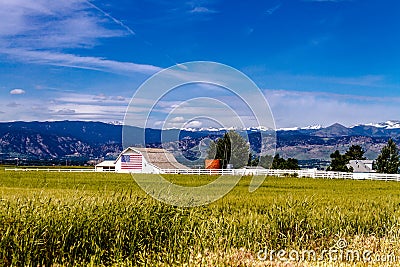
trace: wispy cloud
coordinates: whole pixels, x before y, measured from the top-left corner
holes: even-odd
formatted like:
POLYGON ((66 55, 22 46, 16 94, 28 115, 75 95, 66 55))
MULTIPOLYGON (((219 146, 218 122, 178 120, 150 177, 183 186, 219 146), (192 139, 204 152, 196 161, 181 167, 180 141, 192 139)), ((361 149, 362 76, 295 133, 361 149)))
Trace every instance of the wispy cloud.
POLYGON ((115 61, 97 57, 86 57, 78 56, 73 54, 61 53, 50 51, 43 51, 29 50, 18 48, 0 48, 0 53, 5 54, 17 60, 25 62, 51 65, 94 70, 103 71, 126 74, 132 74, 132 72, 147 74, 153 74, 156 72, 162 69, 156 66, 126 62, 115 61))
POLYGON ((0 36, 2 40, 2 45, 10 47, 25 47, 41 49, 58 48, 65 48, 88 47, 95 45, 99 38, 106 38, 125 35, 120 29, 111 29, 105 20, 90 11, 86 1, 82 0, 62 0, 58 1, 44 0, 30 1, 32 0, 17 0, 13 1, 0 1, 0 15, 2 19, 0 26, 0 36))
POLYGON ((269 69, 262 65, 260 66, 250 66, 242 69, 244 72, 251 76, 261 80, 268 81, 268 87, 290 90, 296 90, 331 91, 336 88, 336 91, 341 91, 345 90, 349 91, 360 90, 367 90, 370 94, 375 89, 383 88, 393 90, 399 90, 400 88, 399 84, 393 82, 393 78, 386 74, 371 74, 347 76, 341 76, 309 74, 297 74, 273 72, 269 69))
POLYGON ((217 13, 217 11, 210 9, 206 7, 198 6, 199 7, 194 7, 193 9, 188 12, 193 13, 198 13, 202 14, 207 13, 217 13))
POLYGON ((0 106, 10 107, 0 114, 0 121, 17 120, 31 121, 34 120, 63 120, 67 119, 82 120, 95 120, 107 122, 116 120, 120 121, 123 120, 126 109, 129 102, 128 98, 117 95, 98 95, 83 93, 64 93, 54 92, 53 99, 43 98, 22 98, 15 102, 11 102, 5 99, 0 99, 0 106))
POLYGON ((112 16, 108 13, 107 13, 101 9, 100 8, 89 1, 86 1, 88 5, 89 5, 97 10, 107 17, 109 18, 117 24, 126 29, 130 34, 135 35, 136 35, 134 31, 128 26, 121 21, 112 16))
POLYGON ((386 80, 384 75, 365 75, 353 77, 320 76, 312 75, 288 75, 297 80, 308 81, 316 81, 325 83, 329 83, 343 85, 365 86, 374 87, 379 87, 386 86, 382 83, 386 80))
POLYGON ((303 2, 346 2, 351 1, 353 0, 303 0, 303 2))
POLYGON ((20 106, 22 105, 15 102, 12 102, 6 105, 8 107, 15 108, 20 106))
POLYGON ((54 113, 57 115, 74 115, 76 112, 76 110, 72 109, 67 109, 63 108, 65 109, 58 110, 54 113))
POLYGON ((302 0, 305 2, 341 2, 350 1, 354 1, 352 0, 302 0))
MULTIPOLYGON (((275 90, 265 89, 264 93, 270 105, 278 128, 300 126, 305 126, 318 124, 326 126, 338 122, 349 126, 360 123, 380 122, 392 119, 393 114, 400 114, 400 98, 387 97, 338 94, 323 92, 310 92, 283 90, 275 90)), ((50 101, 46 99, 28 99, 22 98, 17 102, 11 102, 4 99, 0 100, 0 106, 11 107, 0 115, 0 120, 7 121, 11 115, 14 120, 58 120, 67 119, 108 121, 123 120, 129 98, 117 95, 73 93, 55 93, 54 99, 50 101)), ((198 121, 203 122, 200 118, 205 118, 212 113, 212 118, 227 125, 239 125, 234 119, 239 115, 243 118, 246 114, 237 109, 230 111, 227 107, 210 103, 209 99, 205 102, 186 102, 162 101, 154 110, 155 114, 149 118, 147 116, 148 109, 138 105, 129 110, 134 114, 135 121, 143 121, 143 126, 148 119, 148 127, 157 127, 161 125, 165 127, 180 127, 185 123, 194 122, 190 125, 194 126, 198 121)), ((149 104, 155 101, 151 99, 142 99, 139 103, 149 104)))
POLYGON ((266 14, 269 16, 276 12, 277 10, 281 8, 282 4, 283 3, 280 3, 270 8, 266 11, 266 14))
POLYGON ((265 90, 265 94, 270 104, 278 127, 284 127, 305 126, 318 124, 326 126, 338 122, 350 126, 358 123, 379 122, 392 119, 391 116, 400 112, 400 98, 377 97, 354 95, 345 95, 320 92, 309 92, 278 90, 265 90))
POLYGON ((102 93, 97 95, 94 95, 82 93, 64 93, 55 98, 54 97, 54 102, 58 104, 71 104, 80 105, 84 104, 91 105, 101 105, 105 106, 110 105, 115 105, 122 106, 126 107, 130 99, 119 95, 107 95, 102 93))
POLYGON ((70 48, 90 48, 98 44, 100 39, 106 38, 126 36, 127 34, 134 35, 134 31, 121 21, 115 18, 87 0, 61 0, 57 1, 49 0, 15 0, 13 1, 0 1, 0 16, 3 20, 0 24, 0 54, 6 55, 15 60, 23 62, 79 68, 113 72, 136 72, 150 74, 160 70, 157 67, 126 62, 121 62, 93 56, 87 57, 72 54, 70 48), (65 52, 66 48, 70 52, 65 52))

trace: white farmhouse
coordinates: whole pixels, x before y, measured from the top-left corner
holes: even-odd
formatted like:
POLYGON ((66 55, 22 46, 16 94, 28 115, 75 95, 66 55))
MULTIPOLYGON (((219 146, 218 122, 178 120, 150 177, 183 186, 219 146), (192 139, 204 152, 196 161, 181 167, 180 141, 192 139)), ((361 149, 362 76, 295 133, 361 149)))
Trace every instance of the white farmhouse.
POLYGON ((98 172, 115 172, 115 161, 113 160, 106 160, 100 163, 95 166, 95 171, 98 172))
POLYGON ((373 170, 373 160, 350 160, 347 166, 353 168, 353 178, 356 179, 368 179, 370 173, 375 173, 375 170, 373 170))
POLYGON ((136 148, 130 147, 121 152, 121 153, 115 161, 105 163, 103 162, 97 165, 96 166, 96 171, 108 171, 106 166, 114 164, 113 165, 115 172, 120 173, 160 173, 162 169, 188 169, 187 167, 179 163, 175 158, 173 154, 169 152, 164 149, 152 148, 136 148))

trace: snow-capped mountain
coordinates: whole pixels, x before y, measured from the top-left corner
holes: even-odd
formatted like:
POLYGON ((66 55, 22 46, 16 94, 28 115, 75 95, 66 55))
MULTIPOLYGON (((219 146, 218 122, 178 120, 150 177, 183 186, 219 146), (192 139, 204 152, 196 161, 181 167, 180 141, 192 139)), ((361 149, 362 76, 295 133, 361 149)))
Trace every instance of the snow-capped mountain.
MULTIPOLYGON (((122 149, 122 134, 123 126, 108 123, 75 121, 57 121, 53 122, 14 122, 0 123, 0 160, 18 157, 36 159, 64 159, 70 155, 79 155, 82 159, 106 157, 110 154, 118 154, 122 149)), ((386 122, 361 124, 349 127, 337 123, 326 127, 318 125, 303 127, 281 128, 276 132, 277 144, 277 152, 283 156, 306 160, 311 159, 329 159, 330 154, 337 149, 343 151, 353 144, 359 144, 365 149, 367 158, 375 159, 382 146, 386 144, 388 139, 391 138, 400 145, 400 121, 391 120, 386 122)), ((134 145, 145 145, 151 147, 160 147, 161 143, 166 142, 168 146, 181 146, 186 151, 197 145, 204 138, 215 140, 233 128, 209 128, 171 129, 167 130, 155 129, 144 129, 136 127, 128 127, 130 135, 135 140, 129 140, 134 145), (142 144, 143 133, 146 134, 146 144, 142 144), (175 140, 178 135, 180 140, 175 140)), ((255 128, 234 129, 244 135, 248 135, 250 142, 257 144, 262 137, 260 131, 265 132, 267 137, 271 130, 266 127, 253 127, 255 128)), ((260 146, 254 145, 255 148, 260 146)))
MULTIPOLYGON (((270 131, 273 129, 263 126, 259 126, 257 127, 246 127, 242 128, 232 127, 223 127, 219 128, 213 127, 191 128, 183 128, 179 130, 181 130, 193 132, 223 132, 232 130, 235 131, 239 131, 258 132, 263 132, 270 131)), ((178 129, 176 128, 166 128, 168 129, 163 129, 165 130, 178 129)))
POLYGON ((370 126, 378 128, 387 129, 400 129, 400 121, 396 120, 389 120, 389 121, 378 123, 369 123, 362 125, 356 125, 350 128, 353 128, 357 126, 370 126))
POLYGON ((301 130, 318 130, 323 128, 322 125, 314 125, 310 126, 302 127, 301 130))
POLYGON ((109 122, 108 123, 108 124, 113 125, 123 125, 123 122, 121 121, 111 121, 109 122))
POLYGON ((312 126, 300 127, 292 127, 282 128, 278 128, 277 131, 290 131, 307 130, 318 130, 324 128, 320 125, 310 125, 312 126))

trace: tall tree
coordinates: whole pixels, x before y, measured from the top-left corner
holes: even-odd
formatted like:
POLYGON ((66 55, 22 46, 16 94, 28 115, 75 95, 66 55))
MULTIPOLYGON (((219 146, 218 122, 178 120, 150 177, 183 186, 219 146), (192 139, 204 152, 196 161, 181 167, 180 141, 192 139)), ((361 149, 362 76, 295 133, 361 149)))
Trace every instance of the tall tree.
POLYGON ((388 141, 387 145, 385 145, 382 149, 380 154, 376 160, 375 164, 377 172, 382 173, 392 174, 396 174, 399 173, 400 162, 399 157, 399 150, 395 142, 390 138, 388 141))
POLYGON ((238 133, 234 131, 230 131, 224 135, 228 135, 230 142, 231 146, 230 157, 228 160, 229 163, 233 165, 234 168, 241 168, 247 165, 248 159, 247 155, 249 155, 250 149, 250 144, 238 133))
POLYGON ((352 167, 347 167, 348 162, 349 164, 349 159, 346 155, 342 155, 339 151, 340 150, 337 150, 329 156, 332 160, 330 166, 326 169, 329 171, 351 172, 353 171, 352 167))
POLYGON ((352 145, 345 153, 343 156, 337 149, 334 153, 333 152, 330 156, 332 160, 330 165, 327 170, 330 171, 353 172, 353 168, 351 167, 347 167, 347 163, 348 164, 350 160, 363 160, 367 159, 364 156, 365 151, 363 149, 360 145, 352 145))
POLYGON ((244 166, 248 163, 248 157, 250 150, 250 145, 241 135, 234 131, 230 131, 225 133, 223 137, 219 138, 215 144, 215 142, 211 142, 208 152, 207 158, 217 159, 221 159, 223 163, 223 168, 226 168, 226 164, 230 163, 235 168, 240 168, 244 166))
POLYGON ((346 151, 345 155, 348 159, 349 160, 365 160, 366 158, 364 156, 365 151, 363 149, 360 145, 353 145, 346 151))

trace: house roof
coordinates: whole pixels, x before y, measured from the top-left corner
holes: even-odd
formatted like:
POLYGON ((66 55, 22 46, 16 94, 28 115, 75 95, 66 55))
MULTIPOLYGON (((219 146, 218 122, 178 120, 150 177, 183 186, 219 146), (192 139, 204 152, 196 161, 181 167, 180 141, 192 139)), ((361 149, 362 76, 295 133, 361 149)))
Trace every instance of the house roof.
POLYGON ((138 153, 142 154, 146 161, 151 164, 160 169, 189 169, 186 166, 178 162, 172 153, 164 149, 154 148, 138 148, 130 147, 126 149, 119 155, 119 156, 116 161, 118 161, 122 154, 123 154, 129 151, 129 150, 138 153))
POLYGON ((347 165, 348 167, 352 167, 354 173, 367 173, 376 172, 369 167, 373 164, 373 161, 371 160, 350 160, 348 164, 347 165))
POLYGON ((115 161, 106 160, 96 165, 96 167, 114 167, 115 165, 115 161))

